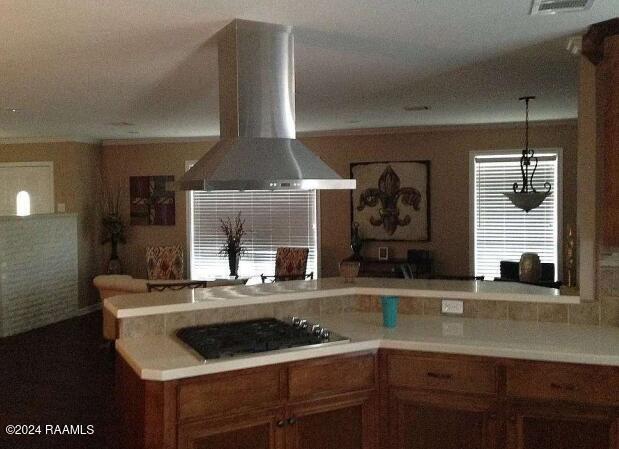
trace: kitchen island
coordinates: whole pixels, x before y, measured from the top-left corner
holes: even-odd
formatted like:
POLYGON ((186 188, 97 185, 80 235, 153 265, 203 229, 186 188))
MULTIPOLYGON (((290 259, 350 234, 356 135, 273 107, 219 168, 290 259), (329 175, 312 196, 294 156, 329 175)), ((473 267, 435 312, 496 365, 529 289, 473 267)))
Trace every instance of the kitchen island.
MULTIPOLYGON (((453 284, 451 291, 442 284, 411 284, 396 280, 359 280, 352 285, 329 279, 318 282, 291 282, 255 287, 227 287, 201 291, 116 297, 106 301, 106 311, 121 320, 135 321, 117 341, 117 387, 125 433, 122 440, 126 448, 226 449, 335 448, 341 449, 520 448, 619 448, 619 328, 437 316, 400 315, 396 329, 385 329, 377 309, 366 309, 363 294, 434 295, 460 298, 464 295, 493 295, 494 301, 507 301, 507 291, 475 291, 473 283, 453 284), (181 326, 235 321, 272 316, 282 319, 291 314, 299 315, 349 338, 349 342, 323 346, 297 348, 205 360, 174 335, 181 326), (153 323, 164 327, 153 334, 153 323)), ((547 302, 562 295, 520 290, 512 293, 547 302)))

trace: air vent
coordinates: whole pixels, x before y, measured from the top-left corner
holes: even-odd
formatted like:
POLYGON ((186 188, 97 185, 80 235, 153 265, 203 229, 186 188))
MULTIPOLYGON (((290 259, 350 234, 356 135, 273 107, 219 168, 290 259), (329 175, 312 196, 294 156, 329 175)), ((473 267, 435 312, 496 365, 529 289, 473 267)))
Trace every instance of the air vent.
POLYGON ((574 12, 586 10, 590 8, 594 0, 533 0, 531 15, 538 15, 553 14, 567 12, 574 12))

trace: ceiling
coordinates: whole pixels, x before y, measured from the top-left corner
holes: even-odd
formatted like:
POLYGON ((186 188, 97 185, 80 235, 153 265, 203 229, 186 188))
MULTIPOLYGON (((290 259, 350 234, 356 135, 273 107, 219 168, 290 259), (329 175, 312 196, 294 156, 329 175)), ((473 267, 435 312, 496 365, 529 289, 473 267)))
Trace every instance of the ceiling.
POLYGON ((596 0, 590 11, 547 16, 529 16, 530 0, 312 0, 28 0, 3 0, 0 4, 0 138, 28 138, 117 139, 209 136, 218 135, 217 58, 211 36, 233 18, 263 21, 294 25, 296 44, 297 130, 304 131, 403 126, 486 123, 522 121, 524 108, 516 99, 524 93, 539 96, 531 106, 531 120, 570 119, 577 114, 577 58, 565 50, 567 37, 584 31, 588 25, 612 18, 618 12, 619 0, 596 0), (403 106, 430 105, 430 111, 405 112, 403 106))

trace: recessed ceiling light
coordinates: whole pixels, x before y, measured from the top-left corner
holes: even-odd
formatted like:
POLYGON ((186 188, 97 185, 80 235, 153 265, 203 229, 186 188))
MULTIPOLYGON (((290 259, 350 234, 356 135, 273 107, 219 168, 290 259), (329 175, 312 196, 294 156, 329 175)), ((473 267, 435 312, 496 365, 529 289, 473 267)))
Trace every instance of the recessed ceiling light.
POLYGON ((404 110, 409 112, 420 111, 425 111, 430 110, 430 106, 424 105, 412 105, 408 106, 404 106, 403 108, 404 110))
POLYGON ((5 107, 5 111, 13 113, 16 113, 20 110, 19 109, 11 107, 7 107, 6 109, 5 107))

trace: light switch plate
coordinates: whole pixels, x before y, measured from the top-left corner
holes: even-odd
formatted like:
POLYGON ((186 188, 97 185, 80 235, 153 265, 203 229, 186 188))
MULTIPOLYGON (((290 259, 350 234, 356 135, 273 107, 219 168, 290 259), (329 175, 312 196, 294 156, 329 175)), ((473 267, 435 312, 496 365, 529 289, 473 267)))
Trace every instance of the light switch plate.
POLYGON ((449 300, 443 299, 441 306, 441 311, 443 314, 458 315, 463 315, 463 301, 457 300, 449 300))

